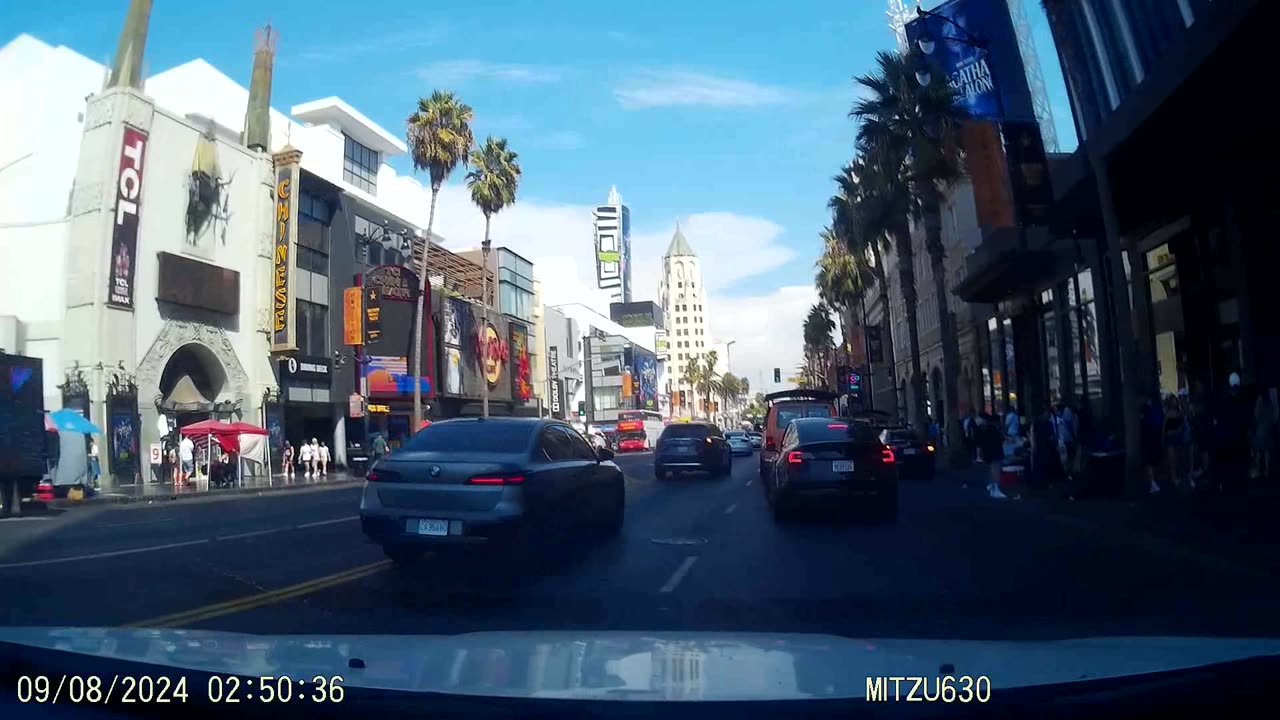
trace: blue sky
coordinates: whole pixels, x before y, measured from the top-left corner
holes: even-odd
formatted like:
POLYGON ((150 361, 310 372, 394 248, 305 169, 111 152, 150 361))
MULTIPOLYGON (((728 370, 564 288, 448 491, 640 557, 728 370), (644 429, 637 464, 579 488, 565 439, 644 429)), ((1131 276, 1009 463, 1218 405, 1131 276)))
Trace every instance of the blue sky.
MULTIPOLYGON (((475 108, 477 134, 505 135, 520 153, 525 171, 519 202, 529 208, 586 207, 604 200, 610 185, 617 185, 634 216, 636 265, 648 282, 677 217, 711 274, 719 267, 732 266, 722 281, 706 280, 727 308, 757 301, 769 309, 768 295, 788 286, 809 286, 832 176, 849 156, 855 127, 846 115, 855 93, 851 77, 870 69, 876 51, 893 47, 894 39, 885 21, 885 0, 796 0, 783 6, 761 0, 625 3, 571 1, 427 3, 398 0, 314 0, 270 17, 270 3, 229 0, 211 4, 155 0, 146 55, 150 73, 199 57, 247 82, 254 29, 270 20, 280 33, 273 106, 284 109, 303 101, 336 94, 397 135, 416 98, 436 88, 453 89, 475 108)), ((125 0, 48 0, 37 3, 8 3, 0 27, 4 41, 23 31, 105 62, 113 54, 125 0)), ((1069 138, 1071 121, 1039 1, 1023 0, 1034 29, 1061 137, 1069 138)), ((508 235, 564 232, 511 211, 508 235)), ((741 336, 754 328, 727 320, 713 321, 713 332, 741 336)), ((535 248, 569 238, 530 240, 535 248)), ((777 365, 787 361, 760 357, 753 362, 777 365)), ((796 307, 809 302, 795 292, 796 307)), ((401 157, 393 165, 410 170, 401 157)))

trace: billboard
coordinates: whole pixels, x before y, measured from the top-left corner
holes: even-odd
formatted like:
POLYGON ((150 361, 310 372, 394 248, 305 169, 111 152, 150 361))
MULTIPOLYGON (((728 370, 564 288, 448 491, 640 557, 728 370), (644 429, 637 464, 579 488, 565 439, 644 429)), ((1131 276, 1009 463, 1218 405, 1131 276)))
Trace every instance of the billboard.
POLYGON ((915 18, 906 24, 905 33, 914 55, 927 63, 931 74, 946 78, 958 96, 958 101, 974 118, 1001 121, 1035 121, 1031 92, 1028 85, 1017 36, 1006 0, 951 0, 932 10, 930 15, 915 18), (985 48, 974 47, 974 40, 985 48))
POLYGON ((531 371, 527 329, 524 325, 512 322, 508 328, 510 358, 509 373, 511 380, 513 400, 517 402, 527 402, 532 396, 531 371))
POLYGON ((664 314, 661 308, 655 303, 651 301, 642 301, 638 302, 616 302, 610 304, 610 319, 624 327, 653 327, 664 330, 664 314))
POLYGON ((297 194, 299 167, 296 161, 276 167, 276 205, 273 250, 271 352, 288 352, 296 349, 296 311, 293 282, 297 233, 297 194))
POLYGON ((352 346, 362 345, 364 340, 363 327, 363 304, 362 300, 363 292, 362 288, 356 287, 345 288, 343 294, 343 344, 352 346))
POLYGON ((621 204, 621 240, 620 244, 621 252, 621 301, 626 304, 631 302, 631 269, 632 264, 631 243, 630 210, 627 206, 621 204))
POLYGON ((565 420, 563 390, 563 382, 560 375, 559 362, 559 351, 557 346, 549 346, 547 351, 548 355, 548 373, 550 389, 549 409, 552 418, 565 420))
POLYGON ((990 228, 1012 224, 1012 211, 1002 206, 1002 200, 1011 196, 1023 224, 1043 224, 1052 196, 1042 135, 1036 116, 1016 31, 1010 14, 1007 0, 951 0, 935 8, 929 15, 919 16, 906 24, 905 32, 914 57, 925 64, 931 77, 945 78, 957 95, 957 102, 981 125, 981 121, 1000 123, 1001 142, 992 142, 989 128, 967 128, 963 142, 974 174, 975 198, 982 226, 990 228), (1004 178, 993 177, 998 168, 1004 170, 1004 178), (992 157, 1001 148, 1005 158, 992 157))
MULTIPOLYGON (((413 357, 413 327, 419 279, 416 273, 398 266, 383 266, 369 270, 360 278, 364 307, 364 344, 361 348, 365 362, 364 372, 367 382, 370 396, 405 395, 413 393, 414 380, 410 370, 413 357)), ((422 370, 417 382, 425 395, 434 388, 432 337, 429 325, 432 307, 429 296, 424 306, 422 343, 418 351, 422 353, 422 370)))
POLYGON ((116 186, 116 202, 112 240, 107 305, 132 311, 134 305, 134 284, 137 250, 140 204, 144 164, 148 141, 147 133, 127 125, 124 129, 116 186))
POLYGON ((654 355, 637 348, 633 348, 632 359, 635 408, 649 410, 658 410, 658 384, 657 361, 654 355))
MULTIPOLYGON (((486 322, 482 319, 479 305, 458 297, 438 296, 440 310, 439 327, 441 343, 442 382, 441 391, 444 395, 474 400, 480 398, 482 384, 488 386, 490 400, 511 400, 516 389, 516 381, 505 376, 518 368, 514 363, 513 334, 506 319, 502 317, 492 317, 486 322)), ((528 350, 527 329, 519 324, 519 334, 527 355, 528 350)))

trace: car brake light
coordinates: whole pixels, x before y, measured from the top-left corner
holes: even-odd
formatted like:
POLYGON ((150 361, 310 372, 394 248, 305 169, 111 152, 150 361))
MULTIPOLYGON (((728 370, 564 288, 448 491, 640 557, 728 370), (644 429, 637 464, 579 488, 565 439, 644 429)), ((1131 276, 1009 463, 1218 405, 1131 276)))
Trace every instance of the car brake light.
POLYGON ((889 464, 896 462, 896 457, 892 448, 888 446, 884 446, 881 453, 882 463, 889 464))
POLYGON ((836 423, 832 423, 827 425, 827 429, 847 429, 847 424, 836 423))
POLYGON ((807 460, 805 453, 798 451, 790 451, 787 455, 787 462, 790 464, 802 464, 806 458, 807 460))
POLYGON ((482 485, 516 485, 521 484, 525 481, 523 475, 486 475, 473 477, 469 480, 469 484, 482 485))

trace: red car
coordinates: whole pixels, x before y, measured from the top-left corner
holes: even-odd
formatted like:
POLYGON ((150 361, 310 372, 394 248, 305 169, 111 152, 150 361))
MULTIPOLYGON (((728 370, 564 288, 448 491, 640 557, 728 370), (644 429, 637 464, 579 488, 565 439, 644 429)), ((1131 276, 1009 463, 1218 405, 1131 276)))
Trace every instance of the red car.
POLYGON ((618 448, 620 452, 643 451, 646 449, 646 439, 643 434, 638 436, 624 436, 618 442, 618 448))

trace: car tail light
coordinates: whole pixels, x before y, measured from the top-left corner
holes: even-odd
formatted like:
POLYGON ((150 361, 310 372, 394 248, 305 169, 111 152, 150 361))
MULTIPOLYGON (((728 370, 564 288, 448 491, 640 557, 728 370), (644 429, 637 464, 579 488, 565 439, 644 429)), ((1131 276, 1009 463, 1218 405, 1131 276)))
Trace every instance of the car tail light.
POLYGON ((374 468, 370 470, 366 476, 366 480, 372 482, 397 482, 402 479, 400 473, 392 471, 383 470, 374 468))
POLYGON ((810 458, 807 454, 800 451, 790 451, 787 455, 787 462, 790 464, 802 464, 805 460, 810 458))
POLYGON ((470 478, 468 484, 479 485, 518 485, 524 483, 524 475, 512 474, 510 475, 483 475, 470 478))
POLYGON ((881 456, 882 463, 889 464, 896 462, 896 457, 892 448, 888 446, 883 446, 881 456))
POLYGON ((827 429, 847 429, 849 425, 840 423, 831 423, 827 425, 827 429))

